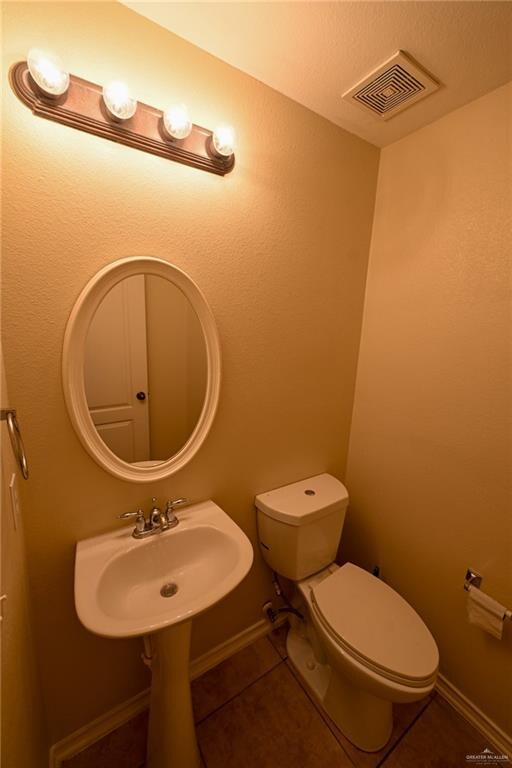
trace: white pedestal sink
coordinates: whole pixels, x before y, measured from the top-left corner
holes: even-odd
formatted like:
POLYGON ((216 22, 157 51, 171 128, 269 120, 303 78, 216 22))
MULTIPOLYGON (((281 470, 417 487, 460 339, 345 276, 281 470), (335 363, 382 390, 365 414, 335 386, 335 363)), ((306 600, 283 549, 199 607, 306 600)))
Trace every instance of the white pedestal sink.
POLYGON ((199 762, 191 703, 189 672, 190 635, 193 617, 208 609, 234 589, 249 571, 253 558, 252 545, 239 527, 212 500, 186 507, 180 514, 180 522, 177 527, 141 540, 133 539, 131 527, 79 542, 77 546, 75 568, 75 602, 78 615, 85 627, 96 634, 113 638, 149 635, 153 654, 147 768, 198 768, 199 762))

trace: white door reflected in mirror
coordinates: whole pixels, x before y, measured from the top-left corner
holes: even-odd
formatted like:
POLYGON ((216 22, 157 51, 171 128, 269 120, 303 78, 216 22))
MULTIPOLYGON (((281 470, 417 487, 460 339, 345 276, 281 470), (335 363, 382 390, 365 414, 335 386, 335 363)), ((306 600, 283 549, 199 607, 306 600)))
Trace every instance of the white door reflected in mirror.
POLYGON ((86 342, 84 370, 85 389, 90 415, 99 434, 109 449, 124 461, 142 466, 151 466, 175 455, 186 443, 198 422, 203 407, 206 390, 206 350, 201 326, 196 313, 186 295, 170 281, 151 275, 135 275, 121 281, 110 290, 99 305, 90 324, 86 342))
POLYGON ((184 272, 168 262, 151 257, 133 257, 117 261, 98 272, 83 289, 71 313, 66 330, 63 351, 63 387, 70 418, 83 445, 96 462, 117 477, 136 482, 148 482, 161 479, 181 469, 195 454, 206 437, 213 421, 219 397, 221 370, 219 341, 214 318, 201 290, 184 272))

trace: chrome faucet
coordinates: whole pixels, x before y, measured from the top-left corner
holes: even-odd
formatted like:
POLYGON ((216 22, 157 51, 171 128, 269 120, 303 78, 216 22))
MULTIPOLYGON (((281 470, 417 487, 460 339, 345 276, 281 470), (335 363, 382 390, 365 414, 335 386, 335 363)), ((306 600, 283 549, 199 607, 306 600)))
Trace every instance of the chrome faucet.
POLYGON ((153 496, 152 501, 153 506, 150 513, 150 518, 151 529, 153 530, 157 529, 162 530, 166 530, 169 526, 167 514, 160 509, 157 505, 157 498, 153 496))
POLYGON ((128 519, 134 517, 136 518, 135 527, 133 531, 132 536, 137 539, 145 538, 156 533, 162 532, 179 525, 179 520, 173 508, 187 503, 187 499, 183 498, 179 498, 174 500, 169 499, 164 510, 160 509, 157 505, 157 498, 153 496, 152 501, 153 505, 148 519, 145 518, 144 511, 140 508, 135 512, 126 512, 119 515, 119 519, 128 519))

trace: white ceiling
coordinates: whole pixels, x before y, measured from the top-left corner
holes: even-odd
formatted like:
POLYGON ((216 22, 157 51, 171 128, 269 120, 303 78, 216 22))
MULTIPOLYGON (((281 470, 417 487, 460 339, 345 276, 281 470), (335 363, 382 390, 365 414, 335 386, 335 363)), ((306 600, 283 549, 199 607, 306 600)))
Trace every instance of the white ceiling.
POLYGON ((316 112, 338 125, 378 146, 384 146, 512 79, 512 2, 473 1, 446 2, 439 0, 417 2, 410 0, 388 1, 292 2, 128 2, 124 4, 146 17, 316 112), (343 93, 398 49, 408 52, 443 85, 438 91, 386 122, 341 99, 343 93))

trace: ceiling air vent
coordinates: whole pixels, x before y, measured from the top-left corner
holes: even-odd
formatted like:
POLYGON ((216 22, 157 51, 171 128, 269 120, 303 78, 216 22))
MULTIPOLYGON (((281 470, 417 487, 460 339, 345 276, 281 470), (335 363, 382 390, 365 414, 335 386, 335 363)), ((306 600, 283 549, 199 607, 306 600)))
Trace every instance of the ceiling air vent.
POLYGON ((385 120, 389 119, 435 91, 439 88, 439 84, 434 80, 402 51, 398 52, 343 94, 342 98, 365 109, 385 120))

